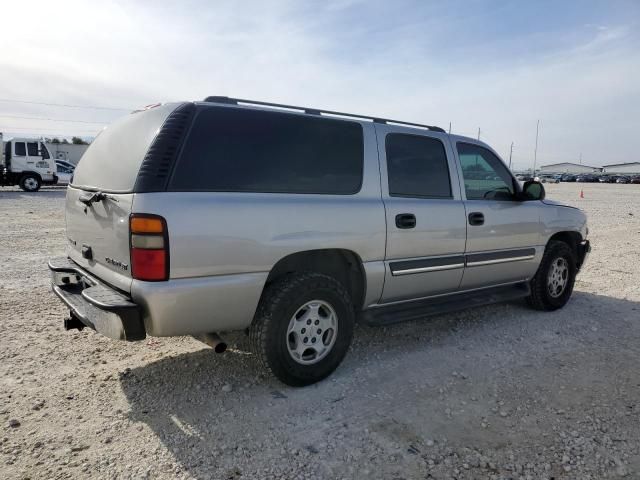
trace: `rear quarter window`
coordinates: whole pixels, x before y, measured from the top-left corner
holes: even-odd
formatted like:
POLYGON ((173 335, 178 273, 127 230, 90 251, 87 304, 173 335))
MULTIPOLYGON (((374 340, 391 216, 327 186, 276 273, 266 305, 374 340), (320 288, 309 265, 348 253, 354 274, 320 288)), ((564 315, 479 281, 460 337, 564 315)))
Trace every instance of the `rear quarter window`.
POLYGON ((207 191, 324 194, 355 194, 361 189, 364 151, 362 126, 355 122, 276 112, 224 107, 206 107, 199 112, 188 136, 168 189, 176 191, 207 191))

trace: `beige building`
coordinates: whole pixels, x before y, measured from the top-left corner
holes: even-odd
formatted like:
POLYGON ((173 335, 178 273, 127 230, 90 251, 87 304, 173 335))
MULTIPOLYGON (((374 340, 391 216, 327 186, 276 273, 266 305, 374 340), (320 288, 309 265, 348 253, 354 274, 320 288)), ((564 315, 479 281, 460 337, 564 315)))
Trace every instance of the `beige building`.
POLYGON ((603 166, 603 170, 605 173, 628 174, 640 174, 640 162, 630 162, 628 163, 607 165, 603 166))
POLYGON ((545 165, 539 167, 538 172, 541 173, 567 173, 574 174, 589 173, 600 172, 602 169, 599 167, 595 167, 584 165, 572 163, 564 162, 566 163, 561 163, 545 165))

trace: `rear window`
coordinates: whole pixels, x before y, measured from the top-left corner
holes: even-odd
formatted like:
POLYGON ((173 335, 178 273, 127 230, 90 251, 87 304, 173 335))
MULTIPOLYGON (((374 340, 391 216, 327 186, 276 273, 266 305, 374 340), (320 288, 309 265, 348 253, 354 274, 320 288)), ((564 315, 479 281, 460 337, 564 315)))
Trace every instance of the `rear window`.
POLYGON ((143 160, 151 143, 167 117, 180 104, 172 103, 149 109, 141 112, 130 114, 118 120, 109 126, 96 137, 83 155, 74 172, 73 182, 72 186, 80 188, 113 192, 132 192, 143 160))
POLYGON ((362 183, 363 159, 363 132, 360 124, 353 122, 276 112, 219 107, 209 107, 198 113, 169 185, 170 190, 185 191, 271 192, 310 194, 353 194, 359 191, 362 183))

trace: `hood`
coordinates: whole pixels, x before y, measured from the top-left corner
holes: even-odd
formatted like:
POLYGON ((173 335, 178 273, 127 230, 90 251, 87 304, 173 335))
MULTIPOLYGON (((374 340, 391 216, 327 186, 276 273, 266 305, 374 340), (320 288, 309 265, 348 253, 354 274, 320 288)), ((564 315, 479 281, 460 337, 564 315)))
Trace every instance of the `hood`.
POLYGON ((546 205, 566 207, 580 210, 578 207, 561 202, 552 199, 546 198, 545 199, 541 201, 546 205))

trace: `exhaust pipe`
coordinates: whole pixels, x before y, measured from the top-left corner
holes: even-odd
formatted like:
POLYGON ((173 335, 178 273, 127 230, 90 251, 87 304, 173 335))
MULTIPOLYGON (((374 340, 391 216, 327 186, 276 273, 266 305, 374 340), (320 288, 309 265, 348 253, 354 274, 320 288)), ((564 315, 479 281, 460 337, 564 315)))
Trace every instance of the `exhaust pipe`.
POLYGON ((227 348, 227 344, 215 333, 208 333, 193 337, 206 344, 212 348, 216 353, 221 353, 225 352, 227 348))

